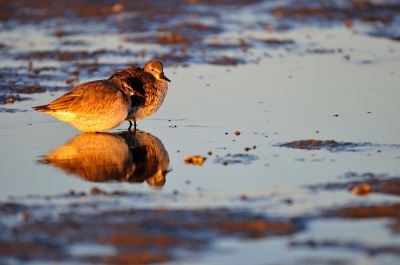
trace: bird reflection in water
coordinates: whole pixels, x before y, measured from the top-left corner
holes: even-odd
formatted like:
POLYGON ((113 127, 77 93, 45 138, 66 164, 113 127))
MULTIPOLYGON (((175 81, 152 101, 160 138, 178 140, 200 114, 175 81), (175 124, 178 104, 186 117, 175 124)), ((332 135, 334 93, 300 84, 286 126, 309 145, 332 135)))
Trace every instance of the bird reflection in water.
POLYGON ((164 185, 166 181, 166 174, 171 170, 168 170, 169 160, 169 156, 162 143, 159 139, 148 133, 140 131, 133 132, 111 133, 83 133, 76 136, 70 140, 64 145, 56 149, 49 152, 49 154, 42 156, 39 162, 43 164, 50 164, 56 168, 60 168, 68 174, 74 174, 86 180, 96 182, 116 181, 123 182, 145 182, 154 187, 160 187, 164 185))

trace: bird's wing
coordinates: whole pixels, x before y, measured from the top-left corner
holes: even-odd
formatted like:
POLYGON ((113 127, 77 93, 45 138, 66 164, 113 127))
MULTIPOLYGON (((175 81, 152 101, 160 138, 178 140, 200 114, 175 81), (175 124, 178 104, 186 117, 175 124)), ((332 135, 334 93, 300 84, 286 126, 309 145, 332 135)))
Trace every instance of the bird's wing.
POLYGON ((146 104, 146 100, 150 100, 150 99, 154 93, 155 86, 156 80, 153 75, 144 71, 142 68, 138 67, 131 66, 124 69, 118 71, 111 76, 108 80, 118 79, 122 79, 126 80, 129 84, 133 91, 133 95, 131 95, 131 108, 137 108, 142 106, 146 104))
POLYGON ((123 103, 128 101, 128 95, 124 95, 122 91, 110 80, 99 80, 81 84, 77 86, 70 91, 46 106, 46 111, 69 111, 77 113, 94 114, 99 114, 108 110, 111 108, 115 108, 115 103, 119 102, 123 103))
POLYGON ((109 79, 110 80, 116 78, 123 79, 132 77, 136 77, 138 75, 142 72, 144 72, 145 71, 141 68, 136 66, 130 66, 126 68, 121 70, 116 71, 109 79))
POLYGON ((118 71, 113 74, 108 80, 117 79, 125 79, 130 85, 133 90, 134 94, 133 96, 142 96, 146 97, 150 90, 154 87, 155 79, 150 73, 145 72, 141 67, 131 66, 124 69, 118 71))

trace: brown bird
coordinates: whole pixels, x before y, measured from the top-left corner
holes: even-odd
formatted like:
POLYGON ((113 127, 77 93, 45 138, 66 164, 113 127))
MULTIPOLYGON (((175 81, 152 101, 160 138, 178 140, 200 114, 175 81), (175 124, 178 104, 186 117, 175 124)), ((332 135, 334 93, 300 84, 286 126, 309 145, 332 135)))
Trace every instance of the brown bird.
POLYGON ((76 136, 63 145, 49 152, 47 155, 41 156, 39 162, 43 164, 50 164, 54 167, 62 169, 68 174, 74 174, 85 180, 96 182, 116 181, 123 182, 145 182, 154 187, 161 187, 166 183, 166 174, 172 170, 167 168, 169 167, 169 156, 167 151, 161 141, 156 137, 147 132, 137 131, 134 133, 130 132, 112 133, 83 133, 76 136))
POLYGON ((156 60, 151 60, 145 64, 143 68, 137 67, 131 67, 118 71, 111 76, 109 80, 122 79, 128 80, 132 88, 135 92, 131 97, 131 105, 126 118, 130 123, 129 130, 131 129, 133 120, 135 130, 136 128, 136 121, 146 118, 156 112, 161 106, 168 91, 168 82, 172 82, 164 75, 162 63, 156 60))
POLYGON ((122 124, 124 120, 134 121, 136 126, 136 120, 142 119, 154 113, 161 105, 167 92, 168 87, 165 80, 170 80, 164 76, 163 71, 162 64, 155 60, 145 63, 144 69, 137 67, 129 67, 123 70, 118 71, 107 80, 98 80, 84 83, 77 86, 67 93, 47 105, 33 107, 36 111, 44 112, 72 125, 82 131, 89 132, 95 132, 107 130, 114 128, 122 124))

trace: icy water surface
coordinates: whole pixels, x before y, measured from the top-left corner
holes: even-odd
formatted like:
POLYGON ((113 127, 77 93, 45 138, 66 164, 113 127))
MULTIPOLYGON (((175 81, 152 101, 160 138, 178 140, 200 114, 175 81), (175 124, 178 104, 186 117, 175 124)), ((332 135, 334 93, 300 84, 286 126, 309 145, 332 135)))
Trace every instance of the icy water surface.
MULTIPOLYGON (((0 166, 1 227, 6 231, 0 238, 5 247, 0 250, 0 260, 6 262, 30 262, 59 260, 92 263, 240 264, 396 264, 400 254, 399 226, 400 148, 400 43, 386 36, 370 36, 381 24, 371 24, 354 21, 350 28, 338 22, 329 27, 289 20, 284 24, 265 11, 275 7, 276 2, 265 2, 235 9, 244 21, 235 21, 231 14, 221 13, 224 21, 233 21, 237 28, 226 22, 217 27, 218 16, 199 16, 196 20, 211 27, 201 33, 204 38, 188 41, 189 51, 181 47, 180 57, 165 57, 164 73, 171 81, 165 102, 156 114, 138 122, 139 133, 127 132, 128 122, 106 133, 92 134, 82 133, 48 115, 33 111, 30 107, 47 103, 64 94, 71 86, 85 81, 107 78, 111 72, 133 63, 141 65, 146 61, 172 51, 161 43, 142 44, 151 37, 136 32, 91 34, 70 24, 59 30, 65 45, 84 43, 67 49, 74 52, 85 51, 79 64, 59 47, 60 36, 49 36, 49 28, 42 24, 39 31, 31 24, 8 28, 4 25, 0 37, 6 48, 0 61, 3 76, 0 136, 0 166), (20 243, 35 250, 31 257, 14 250, 11 245, 20 243), (52 225, 58 223, 60 241, 52 240, 52 225), (40 220, 52 220, 46 228, 35 226, 40 220), (124 225, 118 226, 121 221, 138 224, 130 230, 124 225), (16 238, 15 233, 28 234, 33 240, 16 238), (131 233, 138 238, 138 244, 123 236, 131 233), (54 256, 46 254, 46 245, 54 248, 54 256), (82 240, 77 231, 82 228, 87 239, 82 240), (40 54, 39 50, 56 52, 52 55, 40 54), (265 24, 275 25, 276 31, 265 28, 265 24), (7 88, 12 83, 23 92, 7 88), (33 69, 28 69, 29 58, 33 58, 33 69), (27 93, 33 86, 37 91, 42 93, 27 93), (213 51, 213 42, 222 47, 213 51), (34 69, 41 69, 37 78, 34 69), (25 35, 28 41, 19 41, 25 35), (108 50, 99 52, 105 46, 108 50)), ((192 6, 197 13, 206 12, 209 5, 192 6)), ((131 16, 128 12, 112 18, 118 22, 131 16)), ((99 33, 108 30, 102 23, 95 28, 99 33)))

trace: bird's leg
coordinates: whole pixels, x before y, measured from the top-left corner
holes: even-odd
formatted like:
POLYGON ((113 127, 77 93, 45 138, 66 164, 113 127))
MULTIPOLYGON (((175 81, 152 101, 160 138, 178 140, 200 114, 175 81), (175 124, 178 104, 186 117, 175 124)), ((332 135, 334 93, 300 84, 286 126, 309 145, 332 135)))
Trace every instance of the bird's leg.
POLYGON ((137 128, 136 120, 134 118, 134 134, 136 131, 136 126, 137 128))
MULTIPOLYGON (((136 122, 136 121, 137 120, 133 119, 134 123, 133 123, 134 127, 134 131, 133 131, 135 134, 137 125, 136 122)), ((128 131, 130 132, 131 131, 132 123, 131 121, 129 121, 130 127, 129 125, 128 131)))

